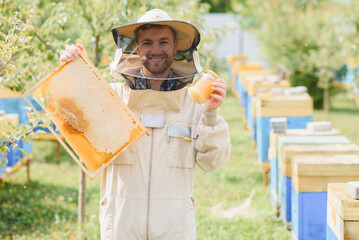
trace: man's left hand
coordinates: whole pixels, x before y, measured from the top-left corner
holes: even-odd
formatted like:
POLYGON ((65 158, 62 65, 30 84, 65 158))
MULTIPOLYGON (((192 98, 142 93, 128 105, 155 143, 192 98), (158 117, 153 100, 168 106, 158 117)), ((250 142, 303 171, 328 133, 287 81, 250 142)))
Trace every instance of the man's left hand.
POLYGON ((223 79, 219 78, 212 82, 212 88, 214 91, 209 97, 206 101, 206 108, 209 109, 215 109, 221 106, 223 103, 226 96, 227 82, 223 79))

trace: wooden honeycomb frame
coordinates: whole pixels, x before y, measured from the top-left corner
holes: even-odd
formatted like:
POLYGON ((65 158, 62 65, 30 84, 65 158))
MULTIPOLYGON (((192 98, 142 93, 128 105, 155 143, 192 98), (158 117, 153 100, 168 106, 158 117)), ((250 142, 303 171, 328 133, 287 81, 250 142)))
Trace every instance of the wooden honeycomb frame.
MULTIPOLYGON (((62 134, 65 132, 61 131, 61 127, 57 127, 62 136, 61 137, 52 127, 48 127, 50 131, 74 160, 90 179, 92 180, 110 164, 128 147, 135 142, 141 137, 145 134, 149 135, 148 131, 139 120, 122 100, 114 91, 111 87, 107 86, 109 92, 110 90, 111 97, 114 97, 120 103, 123 108, 133 121, 132 120, 133 127, 133 131, 136 127, 135 135, 130 135, 130 140, 119 150, 111 157, 111 159, 104 163, 98 168, 93 172, 81 161, 77 153, 71 145, 75 144, 71 138, 66 138, 66 134, 62 134), (70 146, 70 147, 63 141, 62 135, 70 146)), ((63 63, 61 64, 49 74, 25 93, 24 93, 22 97, 29 105, 34 111, 38 111, 35 108, 28 99, 29 96, 33 97, 41 106, 47 113, 53 112, 47 107, 43 105, 39 97, 33 92, 37 91, 42 90, 42 87, 49 82, 54 75, 62 71, 67 71, 63 68, 68 64, 72 64, 72 62, 68 63, 63 63)), ((80 55, 79 59, 75 61, 83 61, 87 66, 92 75, 96 77, 103 84, 108 84, 106 80, 102 77, 93 64, 89 61, 87 57, 83 55, 80 55)), ((59 117, 55 118, 54 115, 50 115, 50 117, 56 125, 55 121, 59 123, 59 119, 64 123, 65 121, 59 117)), ((41 96, 44 98, 46 96, 41 96)))

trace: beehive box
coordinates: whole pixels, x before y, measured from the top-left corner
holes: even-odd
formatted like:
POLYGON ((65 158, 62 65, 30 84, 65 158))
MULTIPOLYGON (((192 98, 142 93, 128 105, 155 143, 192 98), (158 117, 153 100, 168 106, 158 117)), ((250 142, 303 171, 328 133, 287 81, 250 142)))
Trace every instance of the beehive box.
POLYGON ((265 76, 259 75, 255 75, 253 76, 247 76, 245 79, 245 90, 248 94, 247 98, 246 115, 246 119, 248 119, 247 124, 249 129, 251 129, 252 121, 256 120, 253 117, 252 110, 252 106, 253 104, 252 99, 256 94, 257 90, 260 88, 264 88, 269 90, 276 87, 282 88, 286 88, 290 87, 290 84, 288 80, 283 80, 276 82, 272 80, 277 80, 280 78, 276 75, 263 75, 265 76))
MULTIPOLYGON (((271 154, 268 154, 269 158, 270 166, 270 176, 271 198, 271 207, 276 209, 276 216, 280 214, 277 211, 279 211, 279 204, 280 200, 278 200, 278 184, 279 178, 278 180, 279 175, 278 160, 278 149, 277 140, 279 136, 320 136, 335 135, 339 135, 340 131, 336 129, 333 129, 329 131, 314 131, 306 129, 287 129, 285 133, 274 133, 271 129, 270 134, 269 152, 270 149, 271 154)), ((290 139, 291 143, 295 145, 295 139, 290 139)), ((344 141, 349 142, 345 138, 344 141)))
MULTIPOLYGON (((147 132, 144 126, 124 103, 99 73, 91 62, 84 56, 80 56, 76 61, 62 64, 25 94, 24 99, 31 94, 46 112, 51 113, 50 117, 63 137, 65 138, 71 149, 66 145, 53 129, 50 129, 66 150, 83 170, 92 180, 95 177, 107 166, 124 150, 147 132), (47 107, 43 101, 49 93, 48 102, 47 107), (56 111, 56 105, 58 105, 58 111, 56 111), (85 167, 80 161, 84 161, 85 167), (92 175, 88 169, 94 172, 92 175)), ((36 111, 31 102, 27 101, 30 106, 36 111)))
MULTIPOLYGON (((288 80, 282 80, 278 82, 274 82, 267 79, 267 76, 260 77, 261 81, 258 80, 259 76, 249 76, 247 77, 248 81, 248 88, 247 111, 246 115, 247 121, 247 126, 249 130, 250 128, 252 139, 252 145, 256 146, 256 115, 257 117, 256 110, 257 102, 259 97, 266 95, 270 95, 269 91, 265 93, 257 93, 258 88, 264 88, 269 90, 273 88, 286 88, 290 87, 290 84, 288 80), (258 99, 257 97, 258 94, 258 99)), ((268 75, 269 78, 272 78, 278 76, 276 75, 268 75)))
POLYGON ((329 183, 328 186, 327 214, 327 223, 326 240, 355 240, 359 239, 359 201, 352 198, 346 194, 347 187, 347 183, 329 183))
POLYGON ((273 161, 270 163, 274 166, 271 168, 271 188, 273 189, 272 193, 276 193, 275 200, 276 198, 277 202, 275 202, 276 206, 281 206, 281 200, 280 196, 282 196, 282 184, 280 176, 281 162, 276 159, 281 159, 281 153, 278 149, 280 149, 285 145, 294 145, 292 144, 301 145, 312 145, 335 144, 350 144, 352 143, 349 139, 341 135, 327 136, 278 136, 277 141, 277 150, 278 155, 277 158, 273 158, 273 161), (273 176, 273 183, 272 181, 273 176))
POLYGON ((301 155, 309 155, 313 156, 320 155, 332 155, 355 154, 359 154, 359 146, 355 144, 325 144, 321 145, 283 145, 281 150, 280 169, 280 175, 279 180, 281 188, 280 201, 280 214, 282 219, 286 225, 290 228, 291 218, 291 162, 292 158, 301 155))
POLYGON ((287 117, 287 129, 305 129, 308 122, 312 122, 313 104, 312 98, 306 93, 298 95, 293 95, 289 96, 283 95, 271 95, 269 96, 265 95, 259 98, 257 102, 256 121, 256 132, 257 158, 261 165, 267 165, 270 167, 268 156, 269 140, 269 134, 271 129, 270 124, 270 119, 274 117, 287 117))
POLYGON ((292 158, 292 197, 291 201, 292 207, 292 224, 293 236, 296 239, 321 240, 326 240, 327 210, 327 189, 328 183, 344 183, 350 181, 359 181, 359 155, 337 155, 307 156, 304 155, 292 158))
MULTIPOLYGON (((5 110, 7 114, 18 114, 19 118, 19 123, 22 124, 26 124, 28 121, 26 110, 23 108, 28 106, 25 101, 21 97, 21 93, 13 91, 8 88, 3 88, 0 92, 0 109, 1 109, 5 110)), ((20 148, 25 149, 28 153, 32 153, 32 145, 33 144, 29 143, 24 142, 26 141, 20 140, 18 144, 20 148)), ((26 155, 24 153, 20 152, 20 157, 25 159, 26 155)))

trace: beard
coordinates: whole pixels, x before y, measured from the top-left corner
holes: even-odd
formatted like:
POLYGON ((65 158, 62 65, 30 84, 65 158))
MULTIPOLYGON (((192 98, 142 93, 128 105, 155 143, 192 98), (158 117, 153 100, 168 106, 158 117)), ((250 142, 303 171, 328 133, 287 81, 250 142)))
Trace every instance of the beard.
POLYGON ((173 62, 173 58, 171 58, 166 54, 152 54, 148 53, 147 55, 146 53, 146 59, 143 64, 146 69, 152 74, 157 75, 164 73, 171 65, 173 62), (153 57, 157 57, 157 58, 161 57, 165 60, 158 63, 154 63, 149 60, 150 59, 153 57))

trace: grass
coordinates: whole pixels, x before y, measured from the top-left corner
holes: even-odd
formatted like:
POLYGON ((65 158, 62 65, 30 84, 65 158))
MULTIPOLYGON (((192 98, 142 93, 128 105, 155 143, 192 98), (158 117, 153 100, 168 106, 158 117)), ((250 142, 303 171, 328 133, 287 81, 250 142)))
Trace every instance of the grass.
MULTIPOLYGON (((255 160, 254 150, 250 141, 250 132, 245 130, 239 106, 233 96, 229 94, 225 103, 220 110, 221 114, 229 124, 231 133, 232 151, 230 161, 218 170, 206 173, 197 168, 195 178, 194 195, 196 208, 197 234, 199 240, 228 240, 239 240, 243 239, 260 240, 273 239, 278 240, 290 239, 291 232, 287 230, 279 218, 275 217, 274 211, 270 208, 269 187, 264 187, 262 172, 255 160)), ((0 185, 0 239, 99 239, 98 204, 99 200, 100 176, 93 181, 87 181, 87 192, 86 223, 80 233, 77 228, 77 195, 79 170, 76 164, 71 160, 66 152, 62 151, 59 160, 54 159, 55 143, 35 140, 34 147, 35 160, 31 167, 31 183, 26 183, 26 169, 24 168, 9 178, 4 184, 0 185)), ((343 134, 356 143, 358 132, 358 112, 342 93, 334 98, 329 118, 333 122, 334 126, 342 130, 343 134)), ((314 120, 323 120, 323 111, 315 111, 314 120)))

